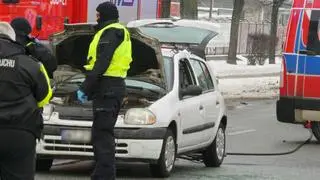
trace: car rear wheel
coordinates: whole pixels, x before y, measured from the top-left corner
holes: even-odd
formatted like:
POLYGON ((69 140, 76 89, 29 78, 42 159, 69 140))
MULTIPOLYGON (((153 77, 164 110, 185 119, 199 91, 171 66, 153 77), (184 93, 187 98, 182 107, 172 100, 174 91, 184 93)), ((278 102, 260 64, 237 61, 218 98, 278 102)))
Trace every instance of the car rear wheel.
POLYGON ((220 124, 215 138, 211 145, 203 152, 204 163, 206 166, 207 167, 219 167, 222 163, 224 159, 225 156, 226 142, 225 128, 223 124, 220 124))
POLYGON ((320 122, 312 122, 312 131, 317 140, 320 142, 320 122))
POLYGON ((41 172, 48 171, 51 169, 53 163, 53 159, 38 159, 37 157, 36 162, 36 170, 41 172))
POLYGON ((150 168, 152 176, 157 177, 162 177, 162 178, 171 176, 170 175, 170 174, 174 168, 174 166, 176 158, 176 139, 171 129, 168 129, 168 130, 164 139, 163 145, 160 157, 157 163, 158 164, 150 164, 150 168))

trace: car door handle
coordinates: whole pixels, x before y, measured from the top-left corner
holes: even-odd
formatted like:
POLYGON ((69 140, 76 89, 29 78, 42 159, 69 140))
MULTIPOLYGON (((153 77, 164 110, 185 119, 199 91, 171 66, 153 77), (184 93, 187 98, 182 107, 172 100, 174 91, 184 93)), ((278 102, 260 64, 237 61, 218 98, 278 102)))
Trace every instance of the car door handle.
POLYGON ((201 105, 200 104, 199 110, 203 110, 205 108, 201 105))
POLYGON ((219 105, 221 103, 218 101, 216 101, 216 105, 219 105))

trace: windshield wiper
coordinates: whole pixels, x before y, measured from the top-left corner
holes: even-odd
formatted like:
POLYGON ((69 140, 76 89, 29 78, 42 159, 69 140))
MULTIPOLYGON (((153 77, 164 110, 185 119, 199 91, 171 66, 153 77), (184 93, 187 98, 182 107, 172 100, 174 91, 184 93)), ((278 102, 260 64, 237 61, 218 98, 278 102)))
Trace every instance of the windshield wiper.
POLYGON ((141 91, 145 91, 146 90, 156 94, 163 94, 161 92, 151 89, 141 87, 133 86, 126 86, 127 88, 136 89, 141 91))
POLYGON ((139 81, 142 82, 154 85, 155 86, 157 86, 163 89, 164 91, 165 89, 165 87, 163 82, 161 79, 161 82, 157 82, 148 78, 134 77, 128 77, 127 80, 139 81))

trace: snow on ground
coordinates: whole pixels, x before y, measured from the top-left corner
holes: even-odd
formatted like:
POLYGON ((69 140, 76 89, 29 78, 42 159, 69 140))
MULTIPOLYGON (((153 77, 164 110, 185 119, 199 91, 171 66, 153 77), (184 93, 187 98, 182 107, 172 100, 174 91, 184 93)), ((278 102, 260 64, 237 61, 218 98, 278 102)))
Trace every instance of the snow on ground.
POLYGON ((272 98, 278 96, 279 88, 280 77, 279 75, 281 67, 281 60, 279 57, 276 61, 276 64, 270 64, 267 60, 265 65, 261 66, 260 65, 252 66, 247 65, 246 59, 242 57, 238 57, 242 59, 238 61, 236 65, 227 64, 226 61, 216 60, 208 61, 209 65, 213 69, 215 74, 219 80, 219 87, 223 94, 226 99, 233 98, 272 98))
POLYGON ((280 78, 278 77, 255 77, 253 78, 240 78, 224 79, 220 79, 219 82, 219 87, 222 92, 223 96, 227 99, 236 98, 244 98, 242 99, 251 98, 270 98, 277 97, 279 93, 279 84, 280 78))
POLYGON ((276 59, 276 64, 269 64, 269 63, 268 59, 265 64, 265 65, 260 66, 260 65, 251 66, 253 65, 247 65, 247 60, 243 57, 239 56, 237 57, 243 59, 238 61, 237 60, 237 65, 229 64, 227 64, 225 60, 216 60, 208 61, 209 64, 218 78, 228 78, 235 77, 233 78, 242 77, 247 77, 266 76, 278 76, 280 72, 281 66, 281 59, 279 58, 276 59))

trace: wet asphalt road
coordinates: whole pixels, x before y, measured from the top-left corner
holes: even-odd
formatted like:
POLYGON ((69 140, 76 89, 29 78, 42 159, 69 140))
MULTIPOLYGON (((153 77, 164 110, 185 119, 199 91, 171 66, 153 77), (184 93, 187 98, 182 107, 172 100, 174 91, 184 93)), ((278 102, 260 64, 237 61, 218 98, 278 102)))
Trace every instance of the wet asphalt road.
MULTIPOLYGON (((208 179, 213 180, 308 180, 319 179, 320 175, 320 146, 314 138, 311 142, 303 147, 297 152, 293 154, 284 156, 266 157, 227 156, 223 164, 220 168, 206 168, 203 164, 180 160, 177 161, 175 170, 169 180, 181 179, 204 180, 208 179)), ((301 126, 284 124, 277 122, 275 112, 275 100, 262 100, 258 101, 252 101, 244 103, 234 102, 229 105, 229 117, 227 133, 227 152, 269 153, 289 151, 305 141, 309 136, 309 132, 301 126)), ((59 166, 53 167, 51 171, 47 173, 38 173, 35 180, 86 180, 90 179, 91 167, 91 162, 81 162, 76 164, 59 166)), ((119 165, 118 175, 117 179, 152 179, 147 166, 142 164, 135 164, 133 165, 119 165)))

